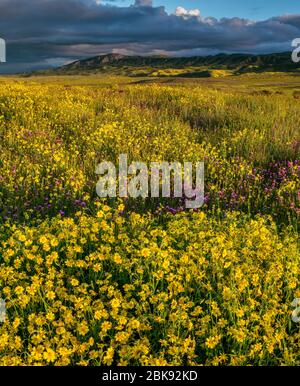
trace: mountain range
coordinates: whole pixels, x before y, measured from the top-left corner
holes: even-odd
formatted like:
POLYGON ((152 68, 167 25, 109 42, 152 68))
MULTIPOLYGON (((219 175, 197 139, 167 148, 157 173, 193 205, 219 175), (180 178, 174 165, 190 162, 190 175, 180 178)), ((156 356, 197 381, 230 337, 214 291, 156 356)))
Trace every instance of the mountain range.
POLYGON ((108 73, 132 76, 181 76, 185 77, 220 76, 239 74, 250 72, 263 72, 267 71, 278 72, 300 72, 300 63, 293 63, 290 52, 279 53, 260 55, 236 54, 220 54, 212 56, 178 57, 154 56, 131 56, 112 53, 75 61, 52 70, 46 71, 47 73, 64 74, 108 73))

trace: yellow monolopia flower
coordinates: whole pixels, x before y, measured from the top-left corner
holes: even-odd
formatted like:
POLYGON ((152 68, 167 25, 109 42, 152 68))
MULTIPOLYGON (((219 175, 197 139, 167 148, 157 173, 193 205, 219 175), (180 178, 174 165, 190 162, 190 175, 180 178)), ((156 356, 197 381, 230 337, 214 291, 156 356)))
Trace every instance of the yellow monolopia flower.
POLYGON ((0 293, 5 305, 5 321, 0 323, 0 365, 299 365, 299 326, 292 321, 292 301, 300 296, 299 211, 299 127, 296 115, 299 107, 293 95, 249 95, 235 91, 225 92, 195 85, 131 85, 113 86, 100 83, 99 77, 90 76, 83 87, 79 78, 73 77, 74 85, 66 88, 64 78, 40 81, 1 79, 0 98, 0 252, 0 293), (104 160, 116 164, 120 154, 127 154, 130 161, 157 162, 169 161, 192 162, 205 161, 205 206, 198 211, 186 212, 178 200, 134 200, 130 198, 100 199, 96 195, 95 165, 104 160), (286 119, 279 132, 271 122, 278 121, 278 111, 286 119))

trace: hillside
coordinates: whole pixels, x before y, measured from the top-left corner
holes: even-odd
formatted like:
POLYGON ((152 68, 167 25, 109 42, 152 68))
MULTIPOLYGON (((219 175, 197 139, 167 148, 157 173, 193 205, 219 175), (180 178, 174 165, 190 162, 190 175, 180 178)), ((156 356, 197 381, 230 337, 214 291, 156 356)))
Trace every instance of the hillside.
POLYGON ((46 71, 47 73, 64 74, 106 73, 120 74, 130 76, 150 76, 195 77, 215 77, 252 72, 276 71, 277 72, 299 71, 300 65, 292 62, 291 57, 291 53, 286 53, 270 54, 266 55, 226 54, 220 54, 213 56, 199 57, 187 57, 143 56, 129 56, 118 54, 99 55, 94 57, 76 61, 53 70, 46 71))

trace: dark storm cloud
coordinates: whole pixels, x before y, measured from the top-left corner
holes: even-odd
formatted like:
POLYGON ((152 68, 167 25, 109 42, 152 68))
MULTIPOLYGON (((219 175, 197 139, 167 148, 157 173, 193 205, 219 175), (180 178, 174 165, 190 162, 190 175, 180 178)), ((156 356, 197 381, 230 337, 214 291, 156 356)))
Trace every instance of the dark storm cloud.
POLYGON ((108 6, 99 1, 89 0, 0 0, 0 37, 7 40, 7 65, 0 64, 0 71, 7 67, 12 70, 47 67, 82 57, 114 51, 132 54, 150 54, 160 52, 175 55, 194 55, 221 52, 251 52, 256 53, 289 50, 293 39, 300 36, 300 14, 286 15, 256 22, 238 18, 225 18, 218 20, 214 18, 203 18, 197 14, 179 8, 175 14, 168 14, 163 7, 152 7, 152 0, 135 0, 131 7, 115 7, 112 0, 108 6))

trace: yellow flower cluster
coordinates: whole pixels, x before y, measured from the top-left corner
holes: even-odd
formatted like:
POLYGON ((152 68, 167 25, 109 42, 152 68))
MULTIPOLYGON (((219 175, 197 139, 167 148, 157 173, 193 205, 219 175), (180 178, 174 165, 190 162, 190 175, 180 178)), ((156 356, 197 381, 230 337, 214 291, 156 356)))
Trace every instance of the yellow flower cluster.
POLYGON ((7 312, 5 322, 0 322, 0 365, 300 365, 300 326, 291 319, 293 299, 300 297, 299 217, 300 213, 300 101, 287 94, 260 95, 243 92, 216 90, 184 84, 171 86, 157 85, 110 84, 114 80, 91 77, 0 79, 0 298, 5 300, 7 312), (100 200, 95 191, 97 179, 94 167, 101 161, 111 161, 117 166, 119 154, 128 154, 128 161, 205 162, 205 205, 197 212, 187 212, 179 199, 100 200))
MULTIPOLYGON (((117 166, 120 154, 127 154, 129 164, 133 161, 153 162, 170 161, 205 162, 206 206, 215 213, 227 209, 236 209, 253 214, 270 214, 281 222, 297 223, 299 215, 300 185, 300 161, 299 102, 292 97, 278 95, 273 97, 233 94, 198 87, 134 86, 104 86, 100 87, 66 86, 53 83, 24 82, 7 80, 1 81, 0 98, 0 185, 0 205, 2 217, 28 221, 33 218, 43 218, 61 213, 71 215, 79 209, 88 209, 94 211, 95 187, 97 180, 94 166, 103 161, 111 161, 117 166), (277 127, 278 115, 285 120, 278 131, 277 127)), ((157 202, 140 203, 143 210, 156 210, 157 202)), ((136 200, 129 205, 136 210, 136 200)), ((171 203, 163 200, 159 202, 166 206, 171 203)), ((172 202, 171 206, 179 206, 178 202, 172 202)))
POLYGON ((159 224, 154 216, 132 213, 127 218, 106 205, 100 206, 96 217, 78 214, 73 218, 55 218, 43 221, 39 226, 10 226, 7 222, 1 229, 2 261, 0 267, 1 296, 6 302, 8 318, 0 327, 0 364, 5 365, 76 365, 196 365, 299 364, 299 326, 292 324, 290 302, 299 295, 300 255, 292 230, 280 237, 274 223, 260 217, 250 220, 238 213, 228 215, 222 222, 209 218, 204 212, 166 216, 164 224, 159 224))

